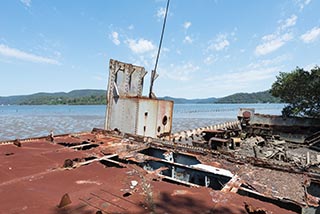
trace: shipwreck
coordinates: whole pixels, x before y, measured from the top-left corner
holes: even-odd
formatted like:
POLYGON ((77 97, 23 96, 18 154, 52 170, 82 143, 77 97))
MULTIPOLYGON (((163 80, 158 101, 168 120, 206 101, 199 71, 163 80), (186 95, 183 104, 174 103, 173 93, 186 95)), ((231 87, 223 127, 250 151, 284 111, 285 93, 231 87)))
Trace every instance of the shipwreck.
POLYGON ((238 117, 233 121, 171 134, 172 124, 173 101, 156 99, 155 95, 147 97, 142 96, 143 84, 146 70, 142 67, 110 59, 105 129, 93 128, 92 132, 73 133, 58 135, 49 134, 48 136, 0 142, 0 213, 188 213, 319 213, 320 187, 319 121, 313 120, 307 121, 255 114, 254 109, 240 109, 238 117))
POLYGON ((254 114, 254 109, 240 109, 238 116, 234 121, 172 133, 173 101, 157 99, 152 89, 157 75, 156 71, 169 4, 167 0, 167 7, 155 67, 151 74, 151 80, 149 96, 142 96, 144 78, 147 72, 144 67, 110 59, 105 125, 104 129, 93 128, 90 132, 73 133, 58 135, 51 133, 47 136, 0 142, 0 213, 58 213, 62 214, 143 213, 164 213, 277 214, 291 213, 312 214, 320 213, 320 121, 315 119, 287 118, 276 116, 254 114))

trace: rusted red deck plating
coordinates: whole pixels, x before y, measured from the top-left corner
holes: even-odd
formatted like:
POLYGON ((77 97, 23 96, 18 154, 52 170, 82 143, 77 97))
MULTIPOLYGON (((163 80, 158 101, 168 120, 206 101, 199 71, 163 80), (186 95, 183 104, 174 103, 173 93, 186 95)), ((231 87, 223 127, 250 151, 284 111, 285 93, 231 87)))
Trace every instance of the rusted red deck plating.
POLYGON ((152 146, 162 145, 163 150, 167 145, 151 139, 96 130, 90 133, 83 133, 55 136, 53 142, 48 138, 37 138, 5 142, 0 142, 0 213, 6 214, 12 213, 154 213, 249 213, 254 210, 269 213, 295 213, 295 209, 289 209, 292 204, 298 207, 304 204, 305 191, 303 185, 303 175, 292 173, 275 171, 241 163, 236 163, 190 151, 176 148, 175 151, 195 157, 202 163, 230 170, 235 176, 222 191, 172 180, 168 182, 155 171, 149 172, 138 166, 140 162, 151 160, 157 160, 157 158, 143 155, 137 152, 152 146), (242 187, 256 191, 270 196, 270 201, 261 200, 262 196, 250 197, 237 194, 242 187), (273 202, 274 197, 279 197, 287 198, 294 202, 287 207, 279 206, 273 202), (62 196, 67 195, 61 203, 62 196))

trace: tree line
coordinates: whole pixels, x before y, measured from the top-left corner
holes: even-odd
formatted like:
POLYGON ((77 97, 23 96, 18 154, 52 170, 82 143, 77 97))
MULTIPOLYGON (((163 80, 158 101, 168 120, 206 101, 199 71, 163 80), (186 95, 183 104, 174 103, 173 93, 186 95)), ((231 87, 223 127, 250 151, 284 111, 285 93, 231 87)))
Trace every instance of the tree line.
POLYGON ((89 96, 79 97, 75 98, 65 97, 59 96, 61 97, 43 96, 29 99, 21 102, 20 105, 99 105, 106 104, 106 96, 104 95, 93 95, 89 96))
POLYGON ((283 116, 300 116, 305 117, 320 118, 320 66, 316 66, 308 72, 302 68, 297 67, 296 69, 290 72, 282 72, 278 75, 276 80, 273 84, 271 90, 272 95, 280 98, 283 102, 288 104, 282 111, 283 116))

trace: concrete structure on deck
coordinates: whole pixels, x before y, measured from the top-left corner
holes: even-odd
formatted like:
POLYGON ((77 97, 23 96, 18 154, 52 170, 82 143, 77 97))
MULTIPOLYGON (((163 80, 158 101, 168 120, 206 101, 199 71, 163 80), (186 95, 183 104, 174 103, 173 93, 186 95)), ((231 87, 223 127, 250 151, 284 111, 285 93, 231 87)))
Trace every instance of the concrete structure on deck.
POLYGON ((142 97, 144 77, 147 73, 143 67, 117 61, 111 59, 110 62, 108 87, 105 129, 110 130, 118 129, 124 132, 129 133, 152 137, 156 137, 169 139, 171 133, 172 125, 173 101, 161 100, 154 98, 142 97))

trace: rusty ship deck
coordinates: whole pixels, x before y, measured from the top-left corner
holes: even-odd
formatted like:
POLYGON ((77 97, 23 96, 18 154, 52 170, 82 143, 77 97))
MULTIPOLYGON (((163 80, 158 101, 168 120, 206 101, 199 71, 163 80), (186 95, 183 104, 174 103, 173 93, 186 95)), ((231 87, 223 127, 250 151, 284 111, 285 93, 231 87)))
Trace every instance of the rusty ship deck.
POLYGON ((250 209, 259 213, 301 213, 304 206, 317 202, 316 198, 305 191, 305 184, 308 176, 301 172, 295 171, 285 167, 277 169, 247 162, 229 155, 215 152, 209 152, 202 148, 113 131, 95 129, 91 132, 61 135, 52 138, 44 137, 2 142, 0 144, 0 213, 175 213, 249 213, 250 209), (168 153, 172 155, 173 160, 168 159, 168 153), (186 175, 193 178, 185 180, 186 175), (211 182, 206 182, 209 177, 211 182))
POLYGON ((296 125, 294 138, 299 140, 306 136, 305 140, 298 144, 277 139, 284 130, 286 139, 292 137, 289 126, 274 126, 274 124, 283 123, 283 119, 267 117, 268 124, 261 124, 264 119, 259 116, 250 117, 255 113, 251 110, 245 110, 238 115, 239 120, 195 129, 172 133, 173 102, 142 96, 143 86, 143 79, 147 71, 142 67, 111 60, 110 65, 105 129, 94 129, 90 132, 74 133, 54 136, 52 132, 49 136, 0 142, 0 214, 29 213, 79 213, 88 214, 117 213, 209 213, 262 214, 295 213, 314 214, 319 212, 320 188, 320 156, 318 152, 320 147, 320 121, 307 125, 296 120, 290 121, 296 125), (251 126, 248 119, 253 119, 251 126))

